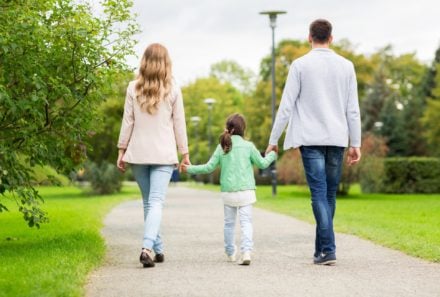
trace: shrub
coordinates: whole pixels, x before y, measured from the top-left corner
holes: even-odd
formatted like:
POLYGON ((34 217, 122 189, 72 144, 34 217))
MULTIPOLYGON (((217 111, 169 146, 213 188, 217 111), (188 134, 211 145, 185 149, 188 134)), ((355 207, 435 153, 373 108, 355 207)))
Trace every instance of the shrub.
POLYGON ((350 188, 352 183, 358 182, 359 178, 359 168, 357 165, 353 166, 350 166, 346 165, 346 156, 348 155, 345 155, 344 160, 342 166, 342 171, 339 186, 338 184, 337 194, 340 195, 344 195, 342 196, 348 195, 349 191, 350 188))
POLYGON ((136 180, 133 173, 132 169, 129 165, 126 169, 126 170, 123 177, 126 181, 136 181, 136 180))
POLYGON ((410 158, 389 158, 384 160, 384 191, 388 193, 440 193, 440 158, 414 157, 410 158))
POLYGON ((284 153, 277 163, 277 167, 278 181, 282 184, 306 184, 306 181, 302 161, 300 153, 298 149, 292 149, 284 153))
POLYGON ((92 191, 98 194, 109 194, 121 191, 123 175, 120 173, 115 165, 108 162, 103 162, 100 164, 90 162, 86 166, 86 179, 91 183, 92 191))
POLYGON ((69 183, 69 179, 65 176, 61 174, 60 174, 52 167, 47 165, 41 166, 42 165, 37 165, 31 168, 32 173, 31 174, 33 184, 38 185, 50 186, 53 185, 67 186, 69 183))
POLYGON ((383 192, 384 170, 384 158, 371 156, 364 157, 360 166, 360 175, 359 179, 362 192, 365 193, 374 193, 383 192))
POLYGON ((377 136, 371 133, 366 133, 363 138, 362 143, 362 158, 359 167, 358 177, 362 192, 367 193, 375 193, 383 191, 384 169, 383 161, 388 152, 388 148, 385 139, 382 137, 377 136))

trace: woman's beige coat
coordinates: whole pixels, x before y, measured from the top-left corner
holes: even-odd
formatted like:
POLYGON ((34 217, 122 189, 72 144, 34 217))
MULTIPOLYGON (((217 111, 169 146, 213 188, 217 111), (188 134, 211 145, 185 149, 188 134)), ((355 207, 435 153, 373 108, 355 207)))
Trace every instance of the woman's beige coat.
POLYGON ((185 118, 182 94, 180 88, 173 84, 170 94, 160 102, 157 112, 152 115, 141 110, 136 98, 135 91, 135 87, 136 81, 132 81, 128 85, 125 102, 123 118, 117 148, 126 150, 123 159, 126 163, 141 164, 178 164, 177 150, 182 154, 188 153, 188 144, 185 118))

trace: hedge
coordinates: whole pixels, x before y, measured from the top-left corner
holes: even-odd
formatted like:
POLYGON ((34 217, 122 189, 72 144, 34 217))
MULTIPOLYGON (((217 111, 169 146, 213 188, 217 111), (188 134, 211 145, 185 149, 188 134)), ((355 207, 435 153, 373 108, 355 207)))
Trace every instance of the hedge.
POLYGON ((376 193, 383 192, 384 188, 384 158, 380 157, 371 156, 364 156, 359 164, 359 182, 363 193, 376 193))
POLYGON ((383 191, 387 193, 440 193, 440 158, 416 157, 411 157, 409 158, 388 158, 384 159, 383 178, 383 191))

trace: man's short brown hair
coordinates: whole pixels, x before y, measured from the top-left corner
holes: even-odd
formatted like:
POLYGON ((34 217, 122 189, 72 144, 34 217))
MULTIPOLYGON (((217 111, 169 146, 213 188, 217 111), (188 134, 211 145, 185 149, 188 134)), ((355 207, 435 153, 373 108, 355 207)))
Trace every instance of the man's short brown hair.
POLYGON ((324 19, 318 19, 314 21, 310 24, 309 32, 310 30, 310 35, 313 41, 319 43, 324 43, 328 42, 332 33, 332 26, 330 22, 324 19))

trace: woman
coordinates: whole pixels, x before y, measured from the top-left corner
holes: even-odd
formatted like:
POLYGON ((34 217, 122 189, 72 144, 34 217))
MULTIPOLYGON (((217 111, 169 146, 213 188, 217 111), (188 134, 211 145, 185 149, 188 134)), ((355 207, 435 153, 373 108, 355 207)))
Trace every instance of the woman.
POLYGON ((117 162, 118 168, 124 172, 126 163, 130 164, 134 175, 142 193, 144 212, 144 234, 142 250, 140 260, 144 267, 154 267, 156 262, 164 262, 164 257, 162 241, 159 232, 162 214, 162 209, 167 189, 173 170, 178 163, 177 149, 183 156, 182 163, 189 164, 189 159, 185 119, 182 95, 180 90, 172 80, 171 61, 166 48, 159 44, 151 44, 144 52, 141 63, 138 78, 128 84, 121 129, 118 144, 119 152, 117 162), (154 259, 152 254, 153 250, 155 254, 154 259))

